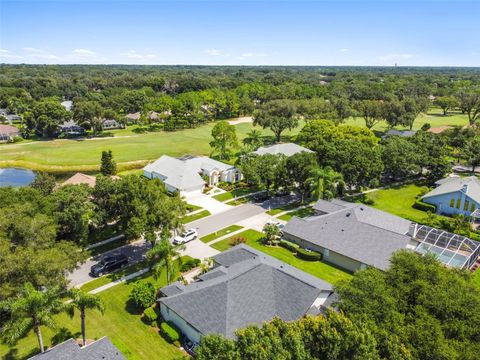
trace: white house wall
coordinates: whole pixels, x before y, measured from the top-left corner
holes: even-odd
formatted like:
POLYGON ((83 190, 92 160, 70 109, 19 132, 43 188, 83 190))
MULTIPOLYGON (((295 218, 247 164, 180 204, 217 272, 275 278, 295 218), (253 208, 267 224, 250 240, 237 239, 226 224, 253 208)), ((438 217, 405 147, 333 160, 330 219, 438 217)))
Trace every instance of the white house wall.
POLYGON ((191 326, 177 314, 172 310, 168 308, 164 303, 160 303, 160 309, 163 319, 167 321, 170 321, 175 324, 186 337, 192 341, 199 343, 201 338, 201 333, 199 332, 191 326))

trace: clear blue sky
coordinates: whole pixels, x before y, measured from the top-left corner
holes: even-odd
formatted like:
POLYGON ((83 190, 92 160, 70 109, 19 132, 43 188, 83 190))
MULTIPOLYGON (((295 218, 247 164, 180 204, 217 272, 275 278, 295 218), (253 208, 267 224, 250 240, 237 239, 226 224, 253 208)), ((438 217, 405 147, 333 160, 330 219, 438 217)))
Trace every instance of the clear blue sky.
POLYGON ((13 63, 197 64, 283 65, 385 65, 454 66, 480 66, 480 1, 412 0, 394 1, 390 0, 376 1, 276 1, 272 0, 254 1, 231 0, 215 1, 166 1, 102 0, 12 1, 0 0, 0 62, 13 63))

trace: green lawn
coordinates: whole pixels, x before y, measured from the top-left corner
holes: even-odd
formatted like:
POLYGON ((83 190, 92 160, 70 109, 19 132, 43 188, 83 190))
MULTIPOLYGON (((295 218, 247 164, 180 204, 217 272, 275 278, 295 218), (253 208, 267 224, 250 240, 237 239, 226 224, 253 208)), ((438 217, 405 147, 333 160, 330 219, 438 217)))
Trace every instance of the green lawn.
MULTIPOLYGON (((463 126, 468 125, 468 117, 460 112, 452 112, 445 116, 443 115, 443 111, 439 108, 433 108, 426 114, 422 114, 415 120, 413 128, 417 130, 421 128, 425 123, 429 123, 433 127, 437 127, 449 125, 450 126, 463 126)), ((358 126, 365 126, 364 118, 359 117, 349 119, 344 123, 358 126)), ((381 122, 374 126, 372 130, 383 132, 387 131, 387 126, 386 122, 381 122)), ((401 127, 395 127, 399 129, 404 129, 401 127)))
POLYGON ((196 205, 190 204, 187 203, 186 206, 186 210, 188 212, 186 213, 191 212, 202 209, 201 207, 196 205))
POLYGON ((235 191, 226 192, 213 196, 213 198, 219 201, 224 202, 240 196, 246 195, 259 191, 259 189, 257 188, 241 188, 234 190, 235 191))
MULTIPOLYGON (((209 144, 214 123, 210 123, 193 129, 188 129, 171 132, 161 131, 157 132, 135 133, 135 127, 131 127, 125 130, 111 131, 114 136, 88 140, 62 139, 50 141, 39 141, 0 145, 0 167, 11 166, 27 167, 36 170, 44 170, 52 172, 79 171, 93 171, 98 170, 102 150, 108 149, 112 150, 120 171, 135 169, 142 167, 148 162, 156 159, 165 154, 172 156, 180 156, 185 154, 202 155, 208 155, 211 151, 209 144)), ((245 137, 247 132, 252 129, 253 125, 249 123, 243 123, 235 126, 237 131, 237 135, 240 141, 245 137)), ((295 129, 284 133, 286 141, 289 136, 297 134, 301 128, 301 124, 295 129)), ((273 136, 272 131, 259 128, 264 136, 273 136)))
MULTIPOLYGON (((281 247, 268 247, 263 245, 261 241, 263 234, 257 231, 249 229, 233 236, 242 236, 247 240, 246 244, 267 254, 295 267, 333 284, 335 284, 341 280, 349 280, 353 277, 351 274, 330 264, 320 261, 316 261, 312 262, 299 259, 290 251, 281 247)), ((211 245, 212 247, 220 251, 224 251, 230 248, 231 237, 211 245)))
MULTIPOLYGON (((136 280, 120 284, 99 294, 107 307, 103 317, 99 312, 87 310, 86 327, 88 339, 97 339, 106 335, 122 351, 127 358, 133 360, 148 359, 160 359, 164 360, 181 359, 183 354, 175 347, 166 342, 154 327, 144 324, 141 320, 141 316, 128 300, 130 292, 136 280)), ((42 332, 46 346, 51 346, 52 338, 56 336, 56 344, 71 336, 78 338, 80 334, 80 320, 78 314, 72 319, 65 315, 56 316, 58 328, 54 330, 43 327, 42 332)), ((38 350, 36 338, 32 332, 15 346, 9 349, 6 345, 0 345, 0 359, 24 359, 35 354, 38 350)), ((162 287, 166 282, 163 273, 159 280, 156 280, 147 275, 143 279, 154 282, 157 287, 162 287)))
POLYGON ((367 194, 365 198, 374 202, 372 206, 376 208, 416 222, 421 222, 427 216, 426 212, 416 209, 412 207, 418 195, 424 193, 429 189, 425 186, 416 184, 410 184, 408 185, 398 186, 387 189, 374 191, 367 194))
POLYGON ((296 203, 284 205, 274 209, 268 210, 267 213, 268 214, 273 216, 285 211, 291 210, 296 208, 301 205, 297 202, 296 203))
POLYGON ((278 218, 285 221, 290 221, 292 217, 296 216, 302 218, 313 215, 315 212, 313 208, 311 207, 306 207, 300 209, 289 212, 279 217, 278 218))
POLYGON ((181 221, 182 221, 183 224, 187 224, 188 223, 202 218, 208 216, 212 214, 207 210, 204 210, 197 213, 183 217, 181 221))
POLYGON ((477 269, 473 275, 473 280, 476 285, 480 288, 480 269, 477 269))
POLYGON ((222 229, 210 234, 200 238, 201 242, 207 243, 221 237, 238 230, 242 229, 244 227, 237 225, 232 225, 230 226, 222 229))

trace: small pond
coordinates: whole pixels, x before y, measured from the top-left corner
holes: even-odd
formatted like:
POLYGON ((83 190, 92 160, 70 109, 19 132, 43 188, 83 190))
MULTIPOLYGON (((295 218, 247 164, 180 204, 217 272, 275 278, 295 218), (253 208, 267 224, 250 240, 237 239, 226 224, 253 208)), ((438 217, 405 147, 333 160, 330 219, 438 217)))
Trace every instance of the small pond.
POLYGON ((28 185, 35 179, 35 174, 32 170, 19 168, 0 168, 0 187, 5 187, 9 186, 16 187, 23 187, 28 185))

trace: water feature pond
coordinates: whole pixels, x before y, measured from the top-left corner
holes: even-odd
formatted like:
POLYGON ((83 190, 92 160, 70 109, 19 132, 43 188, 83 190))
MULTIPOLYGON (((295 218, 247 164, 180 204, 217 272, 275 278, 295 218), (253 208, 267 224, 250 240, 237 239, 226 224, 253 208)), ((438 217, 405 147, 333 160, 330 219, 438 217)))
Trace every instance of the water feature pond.
POLYGON ((35 179, 35 174, 32 170, 20 168, 0 168, 0 187, 5 187, 9 186, 16 187, 23 187, 28 185, 35 179))

